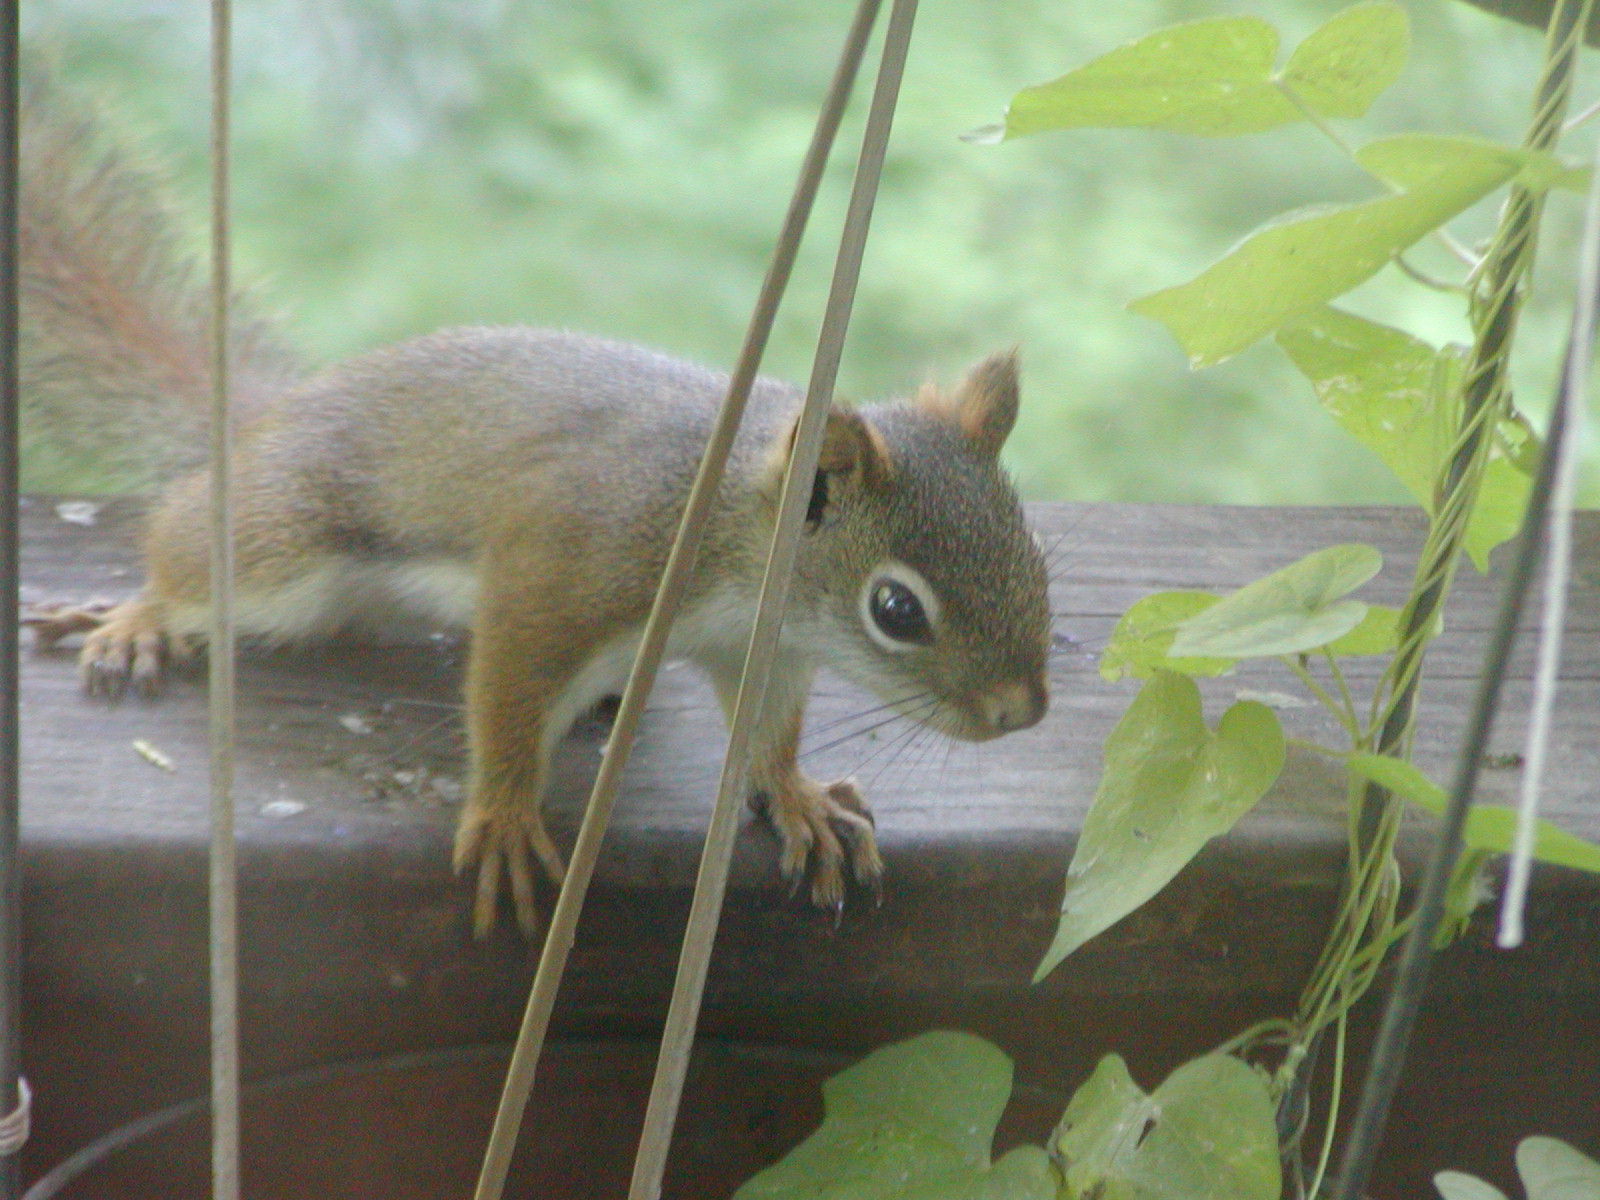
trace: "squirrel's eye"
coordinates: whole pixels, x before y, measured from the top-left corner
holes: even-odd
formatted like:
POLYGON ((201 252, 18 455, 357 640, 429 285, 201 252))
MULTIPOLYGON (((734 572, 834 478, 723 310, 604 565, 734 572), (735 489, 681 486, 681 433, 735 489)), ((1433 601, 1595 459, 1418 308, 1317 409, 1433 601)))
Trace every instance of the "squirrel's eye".
POLYGON ((894 580, 881 580, 873 587, 870 597, 869 610, 872 620, 885 635, 899 642, 925 642, 931 639, 931 629, 922 603, 909 587, 894 580))

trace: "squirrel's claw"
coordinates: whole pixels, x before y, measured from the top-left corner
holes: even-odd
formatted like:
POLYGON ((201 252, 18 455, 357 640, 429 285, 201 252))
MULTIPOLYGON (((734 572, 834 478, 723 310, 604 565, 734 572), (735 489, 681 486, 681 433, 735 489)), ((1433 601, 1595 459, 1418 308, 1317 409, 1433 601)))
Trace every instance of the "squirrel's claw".
POLYGON ((781 842, 780 871, 796 891, 809 868, 813 904, 834 911, 836 923, 842 913, 846 892, 844 869, 847 858, 855 881, 876 891, 881 891, 882 862, 876 847, 872 818, 852 781, 844 780, 824 785, 796 774, 791 781, 765 792, 762 810, 777 830, 781 842))
POLYGON ((187 647, 173 645, 159 616, 137 599, 107 610, 93 604, 70 610, 58 610, 43 624, 34 626, 47 639, 44 645, 69 632, 89 631, 79 655, 78 676, 87 695, 114 701, 130 689, 147 699, 160 693, 168 660, 186 655, 187 647))
POLYGON ((483 941, 494 926, 503 867, 509 885, 517 926, 531 940, 538 932, 538 913, 535 901, 532 856, 537 856, 547 875, 559 888, 564 878, 566 868, 560 853, 547 833, 537 810, 521 802, 500 807, 470 805, 458 826, 453 857, 455 870, 459 875, 475 862, 478 870, 473 906, 473 930, 475 938, 483 941))

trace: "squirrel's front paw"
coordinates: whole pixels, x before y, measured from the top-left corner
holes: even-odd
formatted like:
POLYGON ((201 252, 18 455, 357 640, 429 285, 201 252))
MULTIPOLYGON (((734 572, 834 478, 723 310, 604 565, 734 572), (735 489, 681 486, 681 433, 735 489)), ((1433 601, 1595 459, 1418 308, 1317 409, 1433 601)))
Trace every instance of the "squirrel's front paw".
POLYGON ((159 615, 149 605, 137 599, 118 605, 108 612, 91 605, 73 609, 60 609, 33 627, 45 645, 69 633, 89 630, 78 659, 78 673, 85 691, 92 696, 115 700, 129 688, 146 697, 159 693, 168 661, 188 656, 188 643, 170 638, 159 615))
POLYGON ((847 857, 855 880, 878 891, 884 866, 875 843, 873 820, 852 780, 841 780, 826 785, 796 774, 783 785, 759 794, 756 800, 776 829, 782 842, 780 865, 784 876, 798 886, 810 863, 812 900, 818 905, 838 911, 843 907, 845 891, 843 867, 847 857))
POLYGON ((479 869, 473 911, 473 932, 480 941, 487 936, 494 923, 502 866, 509 882, 518 927, 531 939, 537 932, 538 922, 533 893, 533 875, 529 850, 538 857, 548 876, 559 888, 566 874, 563 858, 545 829, 538 809, 522 802, 498 806, 478 804, 469 800, 458 824, 452 861, 458 875, 476 861, 479 869))

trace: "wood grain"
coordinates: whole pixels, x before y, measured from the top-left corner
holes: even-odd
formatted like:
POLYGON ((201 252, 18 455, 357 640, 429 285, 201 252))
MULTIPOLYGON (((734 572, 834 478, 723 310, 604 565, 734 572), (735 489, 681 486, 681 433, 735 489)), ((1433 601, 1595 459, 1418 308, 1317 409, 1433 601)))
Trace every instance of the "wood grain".
MULTIPOLYGON (((1054 929, 1066 861, 1099 777, 1099 747, 1136 688, 1100 679, 1094 657, 1121 611, 1151 590, 1230 589, 1330 543, 1374 543, 1388 564, 1362 596, 1390 604, 1403 597, 1423 530, 1416 514, 1402 510, 1043 505, 1031 513, 1055 559, 1053 601, 1062 649, 1053 662, 1051 711, 1040 727, 981 746, 946 744, 897 722, 876 729, 871 700, 826 677, 809 710, 806 767, 818 776, 855 773, 874 808, 888 870, 882 907, 856 895, 838 926, 778 884, 775 839, 751 818, 742 833, 701 1026, 711 1036, 851 1053, 934 1026, 964 1027, 1000 1040, 1027 1084, 1067 1092, 1108 1049, 1123 1052, 1145 1085, 1254 1020, 1288 1011, 1316 953, 1339 887, 1344 841, 1340 778, 1326 762, 1296 754, 1269 798, 1143 909, 1093 940, 1038 987, 1028 980, 1054 929)), ((480 945, 468 935, 470 890, 447 869, 462 770, 458 643, 422 632, 402 645, 342 644, 243 656, 238 781, 246 1075, 257 1078, 322 1062, 510 1038, 532 974, 532 949, 507 929, 480 945)), ((40 1100, 25 1163, 33 1173, 112 1125, 205 1087, 205 722, 201 682, 181 679, 156 703, 91 704, 78 693, 71 651, 24 653, 22 693, 28 1071, 40 1100), (135 752, 136 740, 158 747, 175 769, 163 771, 135 752)), ((1421 1195, 1441 1167, 1504 1173, 1517 1138, 1533 1131, 1587 1138, 1600 1105, 1600 889, 1590 877, 1552 870, 1537 873, 1529 946, 1511 956, 1494 951, 1482 921, 1439 963, 1395 1119, 1407 1135, 1386 1160, 1375 1195, 1421 1195)), ((564 983, 555 1031, 568 1038, 627 1038, 659 1028, 720 759, 723 725, 708 690, 689 668, 670 669, 652 700, 564 983)), ((1546 813, 1573 831, 1600 840, 1600 515, 1584 514, 1546 813)), ((54 501, 33 497, 23 510, 24 600, 117 598, 135 590, 136 515, 125 503, 105 505, 91 526, 60 520, 54 501)), ((1491 621, 1496 584, 1464 568, 1426 673, 1416 757, 1437 779, 1446 776, 1491 621)), ((1333 723, 1269 663, 1205 685, 1212 720, 1242 691, 1274 694, 1291 735, 1332 741, 1333 723)), ((548 806, 558 841, 571 840, 605 730, 591 721, 562 744, 548 806)), ((1519 751, 1531 658, 1519 648, 1493 750, 1519 751)), ((1486 771, 1484 798, 1510 800, 1519 771, 1486 771)), ((536 1092, 533 1119, 559 1120, 562 1098, 536 1092)), ((1371 689, 1375 667, 1352 669, 1354 687, 1371 689)), ((1419 820, 1405 850, 1416 857, 1428 830, 1419 820)), ((1358 1013, 1355 1045, 1372 1017, 1358 1013)))

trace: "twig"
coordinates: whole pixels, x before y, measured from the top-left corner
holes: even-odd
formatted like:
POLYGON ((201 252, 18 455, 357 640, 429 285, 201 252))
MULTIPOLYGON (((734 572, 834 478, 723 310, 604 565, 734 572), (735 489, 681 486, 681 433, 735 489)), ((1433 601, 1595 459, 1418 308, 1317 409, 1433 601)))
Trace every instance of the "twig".
POLYGON ((693 566, 699 540, 783 294, 813 202, 881 0, 861 0, 814 132, 744 343, 691 493, 601 762, 563 886, 553 912, 474 1195, 476 1200, 496 1200, 501 1195, 578 919, 638 722, 664 653, 667 633, 693 566))

